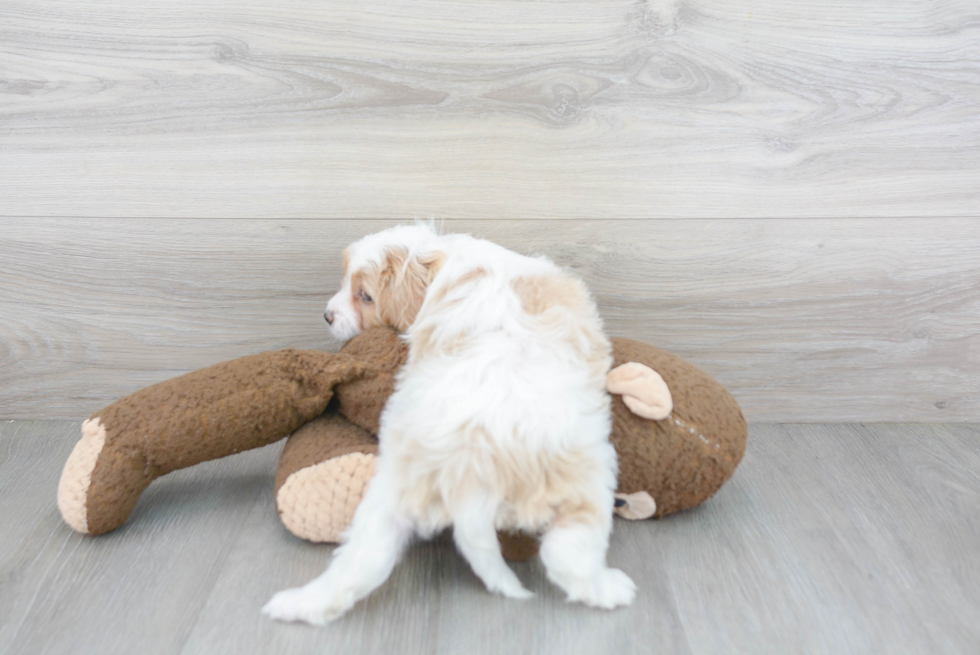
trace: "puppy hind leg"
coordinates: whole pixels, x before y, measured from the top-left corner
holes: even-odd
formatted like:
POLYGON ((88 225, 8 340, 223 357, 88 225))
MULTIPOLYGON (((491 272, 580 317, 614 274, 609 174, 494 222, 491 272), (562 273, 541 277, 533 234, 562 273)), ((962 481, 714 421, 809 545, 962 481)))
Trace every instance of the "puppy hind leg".
POLYGON ((495 519, 498 503, 485 494, 476 494, 465 501, 454 504, 452 511, 454 525, 453 532, 455 541, 459 550, 467 560, 474 572, 484 583, 489 591, 501 594, 509 598, 520 599, 532 598, 534 594, 525 588, 503 559, 495 528, 495 519))
POLYGON ((560 518, 552 528, 543 537, 540 555, 546 568, 548 579, 566 592, 568 601, 579 601, 591 607, 610 609, 631 604, 635 596, 636 587, 632 580, 620 570, 609 568, 606 563, 606 553, 611 525, 611 518, 597 509, 593 515, 577 513, 572 517, 560 518))
POLYGON ((262 611, 273 619, 288 621, 303 621, 316 625, 321 625, 342 615, 356 603, 384 583, 401 557, 414 531, 412 521, 399 510, 397 492, 390 482, 375 476, 356 512, 345 543, 335 551, 333 560, 325 572, 303 587, 285 590, 275 594, 262 611))

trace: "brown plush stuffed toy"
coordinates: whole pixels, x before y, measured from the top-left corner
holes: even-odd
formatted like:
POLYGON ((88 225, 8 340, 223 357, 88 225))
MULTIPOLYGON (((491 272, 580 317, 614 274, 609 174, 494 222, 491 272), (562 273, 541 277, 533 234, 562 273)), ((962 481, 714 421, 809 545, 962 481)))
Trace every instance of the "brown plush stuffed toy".
MULTIPOLYGON (((58 505, 65 521, 78 532, 101 535, 125 523, 142 493, 154 479, 175 470, 289 438, 282 453, 275 483, 277 508, 286 527, 297 536, 314 541, 335 542, 350 522, 374 470, 379 416, 394 387, 394 377, 408 355, 404 342, 391 330, 377 327, 354 338, 339 353, 293 350, 267 352, 222 363, 143 389, 95 413, 82 427, 82 436, 65 465, 58 491, 58 505)), ((744 452, 747 426, 736 401, 718 382, 696 367, 664 351, 634 340, 613 338, 614 367, 606 382, 613 399, 614 426, 611 438, 620 459, 616 514, 631 519, 659 517, 696 506, 711 496, 731 477, 744 452)), ((537 541, 531 536, 500 535, 507 559, 525 559, 536 552, 537 541)))

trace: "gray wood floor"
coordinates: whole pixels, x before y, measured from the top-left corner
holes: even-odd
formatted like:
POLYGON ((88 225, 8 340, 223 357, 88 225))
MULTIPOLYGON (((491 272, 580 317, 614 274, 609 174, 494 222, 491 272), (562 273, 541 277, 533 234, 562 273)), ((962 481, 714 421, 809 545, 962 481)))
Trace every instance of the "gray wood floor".
POLYGON ((729 485, 703 507, 659 522, 617 522, 608 559, 632 575, 641 589, 633 607, 607 614, 564 603, 536 561, 514 566, 537 597, 521 604, 488 595, 446 538, 415 547, 382 589, 339 622, 322 629, 273 623, 260 617, 259 608, 275 590, 306 581, 323 567, 331 548, 302 542, 288 535, 275 516, 271 489, 279 445, 176 473, 152 485, 126 527, 99 539, 73 534, 60 520, 53 501, 58 474, 78 432, 78 421, 8 421, 0 429, 0 653, 40 655, 46 653, 203 653, 556 653, 974 653, 980 651, 980 431, 977 425, 752 425, 746 458, 729 485))

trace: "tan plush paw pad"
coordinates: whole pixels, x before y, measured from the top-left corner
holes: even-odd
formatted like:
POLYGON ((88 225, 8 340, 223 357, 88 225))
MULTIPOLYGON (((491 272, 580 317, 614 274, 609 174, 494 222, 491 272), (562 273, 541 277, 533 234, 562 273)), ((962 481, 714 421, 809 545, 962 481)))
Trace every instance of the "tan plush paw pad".
POLYGON ((636 362, 628 362, 611 370, 607 376, 607 390, 612 394, 622 395, 623 401, 634 414, 652 420, 660 420, 667 417, 673 409, 671 392, 660 374, 647 366, 636 362))
POLYGON ((93 472, 106 440, 106 431, 99 419, 95 418, 82 423, 82 437, 76 444, 64 467, 59 484, 57 496, 57 504, 65 522, 75 530, 82 533, 89 533, 87 514, 88 491, 91 485, 93 472))
POLYGON ((614 511, 620 517, 631 520, 642 520, 654 516, 657 506, 655 501, 651 495, 645 491, 641 491, 630 494, 615 494, 616 504, 614 511))
POLYGON ((277 492, 276 503, 281 519, 287 529, 297 537, 315 542, 338 542, 343 531, 347 529, 374 473, 376 456, 372 454, 351 453, 294 471, 287 479, 277 492))

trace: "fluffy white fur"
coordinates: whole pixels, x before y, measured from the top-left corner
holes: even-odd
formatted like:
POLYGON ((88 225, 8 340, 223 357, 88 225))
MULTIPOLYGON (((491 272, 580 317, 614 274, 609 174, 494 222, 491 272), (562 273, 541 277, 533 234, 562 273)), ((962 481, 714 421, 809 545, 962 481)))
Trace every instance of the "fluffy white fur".
POLYGON ((386 323, 404 331, 410 353, 381 419, 376 473, 328 570, 304 587, 278 592, 262 611, 271 618, 321 624, 340 616, 385 581, 414 535, 427 537, 452 524, 456 544, 488 589, 519 600, 532 596, 502 559, 495 531, 498 527, 543 531, 540 554, 550 580, 566 592, 569 599, 605 609, 632 603, 636 587, 627 575, 605 565, 616 481, 616 454, 608 439, 611 426, 610 402, 604 379, 611 365, 611 350, 592 299, 582 283, 546 259, 521 256, 492 243, 463 235, 438 235, 425 226, 401 226, 361 239, 346 250, 343 289, 328 303, 327 316, 335 335, 344 340, 375 324, 386 323))

